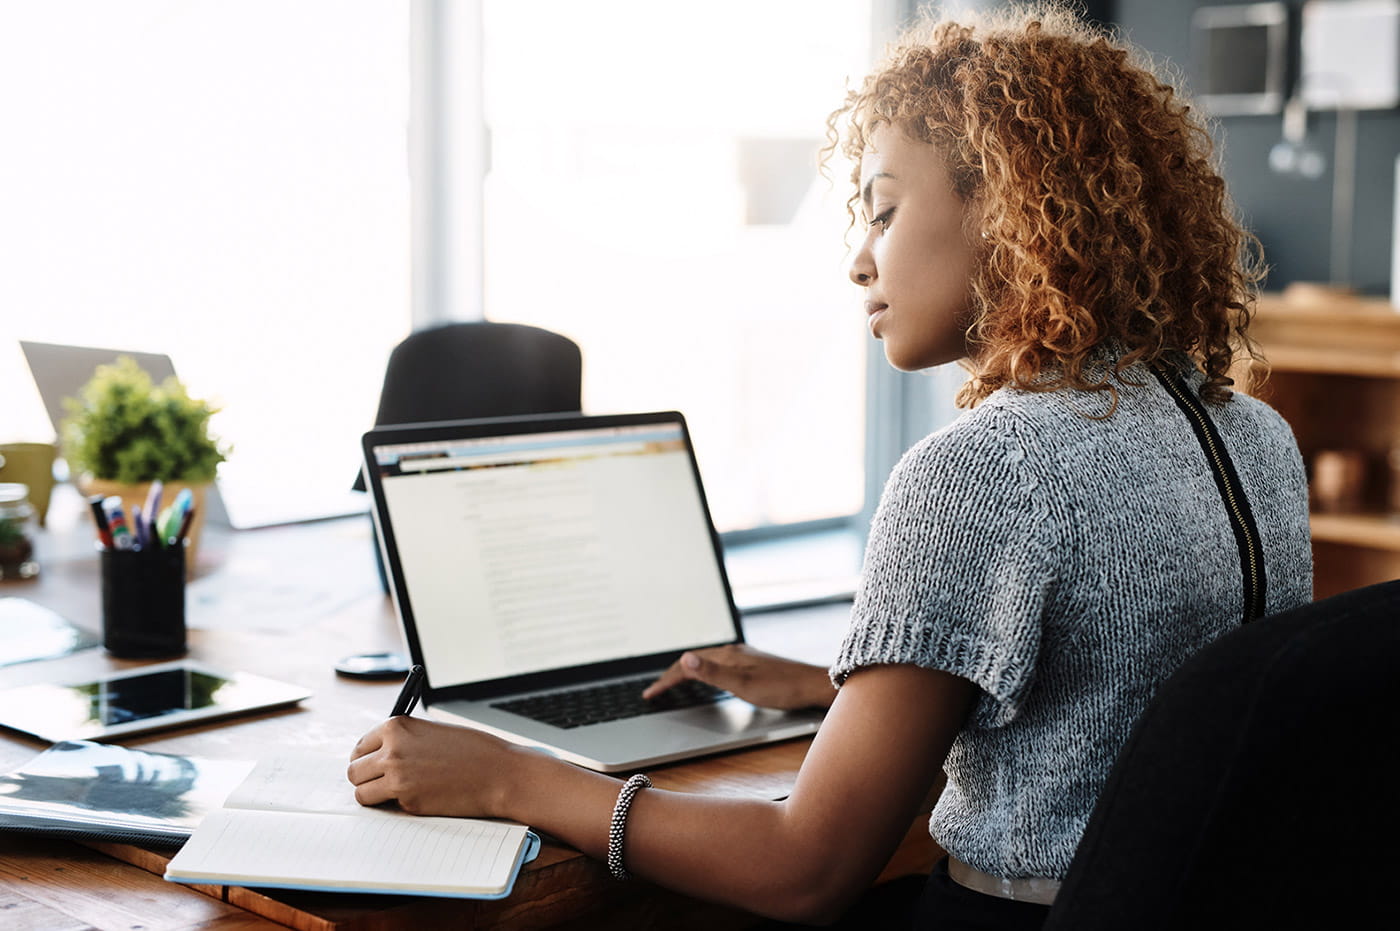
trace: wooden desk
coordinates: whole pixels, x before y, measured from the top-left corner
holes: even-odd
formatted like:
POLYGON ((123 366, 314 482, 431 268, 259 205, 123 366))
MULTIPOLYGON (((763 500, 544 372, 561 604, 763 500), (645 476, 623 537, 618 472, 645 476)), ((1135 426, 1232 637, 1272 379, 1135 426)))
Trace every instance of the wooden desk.
MULTIPOLYGON (((367 518, 357 518, 234 533, 207 527, 196 575, 187 593, 190 656, 213 665, 252 672, 305 686, 315 695, 294 709, 135 737, 121 742, 153 750, 214 759, 253 760, 293 747, 348 756, 355 739, 385 717, 399 685, 348 680, 334 675, 333 663, 348 653, 403 648, 396 620, 376 578, 367 518)), ((603 865, 548 839, 538 859, 525 868, 511 897, 500 902, 267 891, 228 887, 182 887, 160 879, 168 854, 127 845, 71 842, 0 833, 0 904, 6 927, 65 928, 255 928, 282 925, 305 929, 391 928, 443 924, 464 928, 609 927, 743 927, 753 916, 670 893, 642 881, 612 882, 603 865)), ((64 487, 55 497, 48 531, 37 540, 42 571, 38 581, 0 585, 0 594, 26 597, 55 609, 82 626, 99 626, 98 566, 76 494, 64 487)), ((789 794, 809 741, 801 740, 649 770, 657 787, 774 799, 789 794)), ((834 653, 847 608, 838 605, 757 617, 745 627, 756 645, 821 662, 834 653)), ((99 648, 55 660, 0 667, 0 688, 140 665, 111 659, 99 648)), ((927 836, 925 818, 917 818, 884 878, 928 870, 940 852, 927 836)), ((19 767, 48 745, 20 734, 0 731, 0 772, 19 767)))

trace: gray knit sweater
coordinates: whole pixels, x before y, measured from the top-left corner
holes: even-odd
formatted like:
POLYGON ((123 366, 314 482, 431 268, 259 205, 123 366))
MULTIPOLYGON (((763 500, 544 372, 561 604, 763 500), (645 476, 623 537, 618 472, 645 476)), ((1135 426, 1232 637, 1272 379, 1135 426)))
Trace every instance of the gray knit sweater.
MULTIPOLYGON (((948 785, 931 818, 930 832, 948 852, 976 868, 1005 877, 1063 877, 1114 758, 1155 687, 1194 650, 1242 622, 1243 585, 1239 551, 1209 465, 1185 416, 1146 368, 1134 367, 1118 383, 1119 407, 1107 420, 1091 419, 1108 411, 1107 393, 1002 390, 910 450, 890 475, 873 523, 851 626, 831 674, 836 685, 862 666, 906 662, 965 676, 981 689, 977 705, 946 759, 948 785)), ((1209 407, 1251 504, 1265 554, 1268 614, 1310 601, 1312 569, 1304 469, 1291 431, 1276 411, 1238 393, 1226 405, 1209 407)), ((1186 379, 1196 389, 1204 378, 1193 371, 1186 379)))

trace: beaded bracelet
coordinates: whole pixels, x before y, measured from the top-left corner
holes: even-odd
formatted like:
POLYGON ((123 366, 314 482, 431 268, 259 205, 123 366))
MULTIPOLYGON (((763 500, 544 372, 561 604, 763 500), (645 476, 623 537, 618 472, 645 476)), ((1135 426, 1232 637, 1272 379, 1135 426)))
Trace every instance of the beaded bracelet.
POLYGON ((631 776, 622 787, 619 793, 612 816, 609 829, 607 864, 610 873, 616 880, 626 880, 631 876, 623 865, 623 839, 628 813, 634 797, 641 788, 651 787, 651 780, 644 774, 639 773, 631 776))

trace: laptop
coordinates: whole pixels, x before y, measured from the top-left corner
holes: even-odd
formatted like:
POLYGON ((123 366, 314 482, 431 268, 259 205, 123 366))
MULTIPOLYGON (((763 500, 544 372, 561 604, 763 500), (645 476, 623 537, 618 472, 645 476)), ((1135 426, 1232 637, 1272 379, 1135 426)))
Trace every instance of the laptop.
POLYGON ((600 772, 621 771, 815 733, 820 711, 777 712, 693 682, 648 705, 638 693, 685 650, 744 640, 684 418, 676 411, 605 416, 547 415, 380 427, 363 436, 364 468, 378 539, 411 659, 426 668, 423 702, 432 717, 474 726, 600 772))
MULTIPOLYGON (((360 513, 366 509, 361 495, 342 490, 338 483, 326 481, 331 469, 318 473, 314 464, 290 477, 282 467, 274 473, 238 472, 238 461, 222 465, 220 481, 207 494, 208 519, 214 523, 244 529, 360 513)), ((23 340, 19 342, 55 432, 61 436, 61 422, 69 415, 63 401, 78 396, 99 365, 115 363, 121 356, 130 356, 157 384, 176 374, 173 363, 167 354, 57 344, 23 340)))

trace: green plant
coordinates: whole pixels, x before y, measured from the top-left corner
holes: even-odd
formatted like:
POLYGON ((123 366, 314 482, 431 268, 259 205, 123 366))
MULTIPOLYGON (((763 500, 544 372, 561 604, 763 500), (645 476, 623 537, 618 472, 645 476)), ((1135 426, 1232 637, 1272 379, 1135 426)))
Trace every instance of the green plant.
POLYGON ((64 454, 72 470, 98 478, 136 485, 157 479, 164 481, 210 482, 229 451, 209 433, 209 418, 218 411, 202 400, 190 398, 184 386, 172 375, 157 386, 132 358, 123 356, 115 364, 99 366, 91 380, 81 389, 79 397, 64 400, 70 416, 64 420, 64 454))

